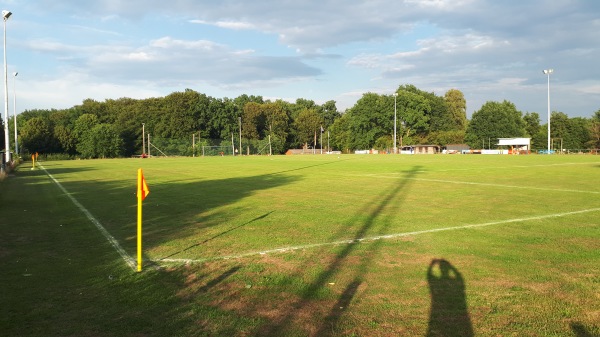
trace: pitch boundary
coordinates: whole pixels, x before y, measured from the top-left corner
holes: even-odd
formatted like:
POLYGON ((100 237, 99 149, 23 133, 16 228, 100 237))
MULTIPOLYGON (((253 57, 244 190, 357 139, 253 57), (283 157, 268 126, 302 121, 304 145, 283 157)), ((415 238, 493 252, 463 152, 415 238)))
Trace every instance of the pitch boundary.
POLYGON ((369 177, 385 179, 406 179, 418 181, 431 182, 450 184, 461 184, 466 185, 485 186, 503 188, 547 191, 558 192, 581 193, 596 194, 600 194, 600 191, 577 190, 575 189, 564 189, 548 188, 527 186, 511 185, 488 183, 450 180, 423 178, 401 177, 396 174, 392 175, 378 174, 370 174, 366 175, 350 175, 352 176, 369 177))

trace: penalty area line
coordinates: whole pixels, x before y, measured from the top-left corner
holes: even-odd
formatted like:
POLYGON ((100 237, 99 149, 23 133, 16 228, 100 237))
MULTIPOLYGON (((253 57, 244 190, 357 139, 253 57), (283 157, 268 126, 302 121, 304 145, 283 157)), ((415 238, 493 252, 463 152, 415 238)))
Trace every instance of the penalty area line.
POLYGON ((249 252, 235 255, 230 255, 206 258, 202 259, 166 259, 152 260, 152 262, 159 264, 163 263, 168 264, 184 264, 199 263, 222 260, 237 259, 253 256, 263 255, 316 248, 326 246, 331 246, 357 243, 411 236, 446 231, 474 228, 536 220, 541 220, 553 218, 563 217, 600 211, 600 208, 592 208, 583 210, 527 217, 495 221, 477 224, 472 224, 423 230, 383 235, 336 241, 303 245, 285 247, 260 251, 249 252))
POLYGON ((133 258, 127 254, 123 248, 119 244, 116 240, 104 227, 84 206, 63 187, 61 183, 48 172, 43 165, 39 164, 38 165, 51 179, 69 198, 73 203, 88 218, 110 243, 123 259, 133 270, 136 270, 136 264, 133 258))

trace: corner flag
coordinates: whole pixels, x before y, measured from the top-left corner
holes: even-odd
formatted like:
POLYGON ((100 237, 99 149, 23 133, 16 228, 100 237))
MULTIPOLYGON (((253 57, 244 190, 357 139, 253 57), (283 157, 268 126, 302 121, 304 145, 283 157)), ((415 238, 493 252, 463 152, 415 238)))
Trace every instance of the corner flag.
POLYGON ((138 193, 137 191, 138 199, 140 196, 142 200, 144 200, 150 192, 142 172, 142 169, 138 169, 138 193))
POLYGON ((142 269, 142 202, 150 192, 143 175, 142 169, 140 168, 137 175, 137 199, 138 203, 137 212, 137 270, 139 273, 142 269))

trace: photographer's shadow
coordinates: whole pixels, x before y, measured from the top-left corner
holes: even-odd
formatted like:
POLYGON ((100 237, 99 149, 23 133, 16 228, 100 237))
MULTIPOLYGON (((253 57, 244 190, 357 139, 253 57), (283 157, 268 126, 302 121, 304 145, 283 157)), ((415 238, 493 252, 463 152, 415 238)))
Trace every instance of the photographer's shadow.
POLYGON ((454 336, 471 337, 474 335, 467 306, 465 290, 465 284, 461 274, 458 271, 451 263, 443 259, 433 259, 428 268, 427 276, 431 298, 431 305, 428 330, 426 336, 454 336))

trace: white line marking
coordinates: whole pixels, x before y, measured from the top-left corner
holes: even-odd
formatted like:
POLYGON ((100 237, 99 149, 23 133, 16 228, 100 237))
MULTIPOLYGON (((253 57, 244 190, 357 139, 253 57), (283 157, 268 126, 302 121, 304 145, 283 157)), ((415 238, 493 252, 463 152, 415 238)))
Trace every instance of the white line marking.
POLYGON ((600 211, 600 208, 593 208, 584 210, 544 215, 496 221, 477 224, 473 224, 416 231, 376 236, 353 239, 329 242, 279 248, 267 250, 251 252, 241 254, 199 259, 167 259, 153 260, 153 262, 158 263, 164 262, 169 263, 183 263, 188 264, 219 260, 236 259, 252 256, 284 252, 329 246, 358 243, 383 239, 391 239, 400 237, 413 236, 423 234, 454 230, 482 227, 503 224, 529 221, 534 220, 541 220, 551 218, 562 217, 600 211))
POLYGON ((541 190, 547 191, 566 192, 585 193, 596 194, 600 194, 600 191, 591 191, 568 189, 564 189, 544 188, 527 186, 509 185, 498 184, 490 183, 468 182, 462 181, 442 180, 438 179, 414 178, 404 178, 413 180, 435 182, 456 184, 475 185, 508 188, 522 189, 541 190))
POLYGON ((540 190, 545 191, 564 192, 577 193, 600 194, 600 191, 574 190, 576 189, 565 189, 545 188, 528 186, 510 185, 487 183, 474 182, 451 180, 434 179, 420 178, 402 177, 397 174, 391 174, 387 175, 381 174, 369 174, 365 175, 350 175, 356 177, 369 177, 385 179, 406 179, 419 181, 434 182, 453 184, 475 185, 505 188, 518 189, 540 190))
POLYGON ((590 165, 597 164, 594 162, 569 162, 567 163, 544 164, 530 165, 520 165, 506 166, 484 167, 460 168, 453 169, 431 170, 425 170, 417 171, 415 172, 424 173, 446 172, 457 171, 468 171, 485 170, 500 169, 504 170, 507 169, 520 168, 543 167, 567 166, 570 165, 590 165))
POLYGON ((38 165, 56 184, 70 199, 86 216, 96 227, 104 236, 111 244, 121 256, 126 263, 135 271, 136 264, 133 258, 127 254, 123 248, 119 244, 116 240, 102 225, 85 207, 81 204, 64 188, 60 182, 56 179, 40 164, 38 165))

